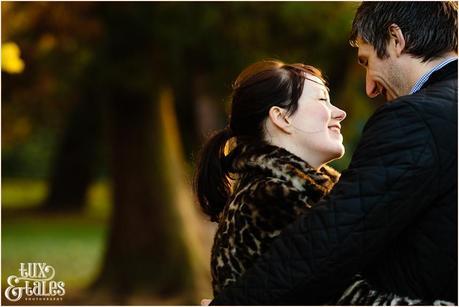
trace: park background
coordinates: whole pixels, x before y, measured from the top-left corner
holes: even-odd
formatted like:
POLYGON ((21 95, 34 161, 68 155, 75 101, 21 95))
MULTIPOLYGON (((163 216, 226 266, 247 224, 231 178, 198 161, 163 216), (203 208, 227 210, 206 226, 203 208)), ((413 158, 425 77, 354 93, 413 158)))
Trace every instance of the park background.
POLYGON ((287 62, 302 62, 322 69, 329 83, 332 103, 345 110, 348 116, 342 124, 346 153, 344 158, 331 164, 341 171, 348 164, 366 121, 381 101, 370 101, 365 95, 365 72, 357 65, 356 52, 347 41, 357 2, 2 2, 1 143, 1 184, 2 304, 10 304, 3 295, 8 275, 17 275, 20 262, 45 262, 56 268, 55 280, 65 281, 66 294, 59 305, 120 304, 125 305, 138 304, 162 305, 199 304, 200 299, 212 296, 209 271, 210 251, 215 227, 199 210, 191 185, 197 153, 211 133, 225 126, 230 100, 232 82, 243 68, 257 60, 275 58, 287 62))

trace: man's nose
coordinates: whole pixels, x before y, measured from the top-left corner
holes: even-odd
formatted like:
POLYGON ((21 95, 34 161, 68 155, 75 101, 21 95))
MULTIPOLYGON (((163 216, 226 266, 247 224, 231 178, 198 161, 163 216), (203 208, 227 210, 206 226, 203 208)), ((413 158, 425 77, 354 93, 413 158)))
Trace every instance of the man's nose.
POLYGON ((371 76, 367 70, 366 77, 366 93, 369 98, 373 98, 379 95, 379 91, 376 83, 371 76))

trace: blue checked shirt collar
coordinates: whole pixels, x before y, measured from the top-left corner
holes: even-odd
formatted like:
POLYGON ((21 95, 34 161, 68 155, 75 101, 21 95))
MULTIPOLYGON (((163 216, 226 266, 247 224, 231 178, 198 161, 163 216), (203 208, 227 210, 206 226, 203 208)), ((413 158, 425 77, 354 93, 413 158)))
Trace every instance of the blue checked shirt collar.
POLYGON ((438 70, 439 70, 448 64, 455 60, 457 60, 457 57, 452 57, 441 62, 435 66, 429 71, 422 76, 415 84, 412 88, 409 94, 413 94, 420 90, 422 87, 427 81, 431 75, 433 73, 438 70))

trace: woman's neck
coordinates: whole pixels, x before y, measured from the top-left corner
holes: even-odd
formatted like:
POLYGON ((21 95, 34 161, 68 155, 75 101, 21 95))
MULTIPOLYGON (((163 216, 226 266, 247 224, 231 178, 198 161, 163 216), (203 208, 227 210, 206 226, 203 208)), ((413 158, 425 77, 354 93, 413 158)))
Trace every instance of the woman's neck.
POLYGON ((305 149, 298 146, 281 138, 272 137, 266 140, 268 143, 278 147, 284 148, 286 150, 300 158, 307 163, 316 170, 320 170, 326 162, 325 163, 318 154, 309 152, 305 149))

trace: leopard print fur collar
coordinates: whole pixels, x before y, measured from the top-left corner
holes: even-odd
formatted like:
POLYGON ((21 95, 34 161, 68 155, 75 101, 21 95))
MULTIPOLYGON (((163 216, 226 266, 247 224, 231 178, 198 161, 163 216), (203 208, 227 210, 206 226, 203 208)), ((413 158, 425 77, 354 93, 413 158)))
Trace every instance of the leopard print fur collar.
POLYGON ((317 200, 327 194, 339 179, 340 173, 331 167, 326 165, 319 170, 315 169, 302 159, 283 148, 267 144, 261 145, 240 145, 233 149, 230 155, 231 160, 230 167, 231 172, 240 176, 249 173, 253 174, 256 173, 272 177, 291 182, 296 190, 303 191, 307 188, 316 190, 315 197, 317 200))

